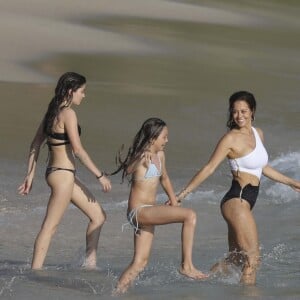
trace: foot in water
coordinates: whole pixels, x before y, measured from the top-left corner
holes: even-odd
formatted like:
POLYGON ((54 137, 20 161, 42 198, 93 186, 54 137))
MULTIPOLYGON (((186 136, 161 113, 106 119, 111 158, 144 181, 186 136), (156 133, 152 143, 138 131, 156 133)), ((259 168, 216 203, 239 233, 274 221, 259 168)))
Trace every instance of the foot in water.
POLYGON ((199 270, 198 270, 195 268, 194 267, 188 268, 181 267, 178 271, 179 271, 179 273, 183 275, 192 279, 199 280, 205 279, 209 277, 209 275, 207 274, 205 274, 199 270))
POLYGON ((85 260, 82 265, 82 269, 87 270, 99 270, 99 266, 98 268, 97 265, 96 260, 92 259, 85 259, 85 260))

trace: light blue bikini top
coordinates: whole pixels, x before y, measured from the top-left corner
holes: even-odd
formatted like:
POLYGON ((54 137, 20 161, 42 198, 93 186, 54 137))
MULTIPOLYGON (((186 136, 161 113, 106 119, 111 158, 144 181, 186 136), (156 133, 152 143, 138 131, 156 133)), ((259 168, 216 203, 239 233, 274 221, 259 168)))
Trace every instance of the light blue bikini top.
POLYGON ((155 177, 160 177, 161 175, 161 163, 159 159, 160 166, 158 171, 158 169, 155 164, 151 162, 144 176, 145 179, 147 179, 155 177))
POLYGON ((252 127, 252 131, 253 131, 255 137, 256 145, 253 151, 252 151, 248 154, 242 157, 237 158, 228 160, 232 171, 239 171, 249 173, 256 176, 256 177, 260 179, 262 172, 263 167, 267 166, 268 160, 268 155, 266 150, 260 138, 258 133, 254 127, 252 127))
POLYGON ((135 180, 145 180, 153 178, 160 177, 162 175, 161 168, 161 161, 158 155, 159 164, 159 168, 153 163, 151 162, 148 167, 144 176, 145 177, 135 178, 133 179, 135 180))

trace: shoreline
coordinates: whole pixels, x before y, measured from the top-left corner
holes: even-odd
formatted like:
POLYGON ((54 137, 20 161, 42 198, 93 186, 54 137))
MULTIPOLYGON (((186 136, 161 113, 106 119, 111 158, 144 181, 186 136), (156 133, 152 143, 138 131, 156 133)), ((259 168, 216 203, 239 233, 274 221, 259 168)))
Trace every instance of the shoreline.
POLYGON ((155 45, 151 45, 144 39, 120 33, 116 31, 108 31, 85 24, 85 20, 110 17, 121 18, 143 18, 153 20, 163 20, 237 26, 254 26, 262 22, 262 18, 255 17, 244 13, 233 12, 228 10, 183 3, 158 0, 149 1, 145 0, 119 0, 102 1, 100 6, 98 0, 90 0, 88 5, 77 0, 73 1, 71 7, 66 3, 55 0, 50 3, 41 3, 37 0, 30 0, 25 3, 21 0, 15 0, 8 3, 2 3, 0 15, 0 34, 2 42, 0 65, 1 70, 0 81, 5 82, 44 83, 52 81, 51 75, 36 69, 30 65, 59 55, 66 54, 87 54, 91 53, 98 54, 105 53, 116 54, 125 53, 140 54, 151 53, 160 51, 155 45))

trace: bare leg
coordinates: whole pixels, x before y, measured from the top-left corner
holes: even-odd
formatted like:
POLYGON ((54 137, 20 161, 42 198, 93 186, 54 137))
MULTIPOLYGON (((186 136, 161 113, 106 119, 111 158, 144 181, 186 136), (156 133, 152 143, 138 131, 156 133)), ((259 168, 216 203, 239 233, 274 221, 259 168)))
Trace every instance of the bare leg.
POLYGON ((86 187, 76 178, 73 191, 72 198, 72 203, 78 207, 90 220, 87 228, 86 235, 86 257, 85 261, 83 265, 85 268, 92 269, 96 268, 97 260, 97 251, 99 238, 102 226, 106 219, 105 213, 94 197, 86 187))
POLYGON ((188 277, 195 279, 201 279, 209 277, 200 271, 195 268, 192 261, 192 255, 194 235, 196 224, 196 215, 194 211, 190 210, 186 212, 186 216, 183 223, 182 228, 181 241, 182 239, 182 256, 181 267, 179 270, 180 273, 188 277))
POLYGON ((234 228, 232 228, 229 224, 228 226, 228 237, 229 253, 226 259, 225 260, 227 264, 233 264, 239 267, 240 266, 242 266, 245 262, 245 256, 243 252, 243 249, 241 249, 236 238, 236 234, 234 228))
POLYGON ((120 277, 116 290, 116 294, 123 293, 125 292, 133 281, 144 268, 146 266, 150 253, 153 237, 154 229, 153 225, 162 225, 174 223, 183 223, 181 239, 182 239, 182 260, 179 272, 184 275, 194 279, 201 279, 209 277, 195 268, 192 262, 192 254, 193 240, 196 223, 196 215, 194 211, 186 208, 162 205, 162 206, 143 207, 138 210, 138 222, 142 229, 140 235, 134 237, 135 245, 135 254, 132 262, 120 277))
POLYGON ((195 268, 192 262, 192 255, 194 235, 196 224, 196 214, 193 210, 186 208, 163 205, 164 206, 157 206, 142 208, 139 212, 138 218, 141 225, 163 225, 173 223, 182 223, 182 231, 181 235, 182 247, 182 258, 181 265, 179 271, 182 274, 188 277, 195 279, 201 279, 209 277, 195 268))
POLYGON ((194 235, 196 224, 196 215, 194 211, 190 209, 186 208, 163 205, 164 206, 156 206, 143 208, 139 210, 138 218, 140 225, 162 225, 174 223, 182 223, 182 231, 181 235, 182 247, 182 258, 180 270, 181 273, 189 277, 196 279, 201 279, 207 276, 193 266, 192 259, 192 254, 194 235))
POLYGON ((41 269, 43 265, 50 243, 52 237, 56 231, 58 225, 66 209, 70 202, 74 182, 74 178, 73 174, 68 174, 71 172, 61 171, 57 171, 48 176, 47 181, 51 189, 51 194, 49 200, 45 217, 40 231, 37 237, 35 242, 32 263, 32 269, 41 269))
POLYGON ((140 230, 140 235, 134 235, 134 256, 132 261, 130 264, 122 274, 118 282, 116 289, 115 294, 125 293, 131 285, 134 280, 145 267, 147 265, 151 250, 154 232, 154 226, 147 226, 140 230))
POLYGON ((244 264, 242 272, 241 282, 247 284, 253 285, 256 281, 256 272, 259 262, 259 257, 258 236, 257 231, 256 224, 249 206, 246 201, 240 201, 240 199, 233 199, 223 204, 222 211, 224 218, 228 224, 228 228, 230 229, 231 238, 239 251, 239 253, 244 258, 239 257, 231 258, 234 264, 240 263, 244 264))
POLYGON ((210 269, 211 273, 217 273, 228 274, 229 270, 228 269, 229 266, 233 264, 237 266, 241 266, 244 263, 245 259, 244 255, 241 252, 241 250, 238 245, 235 239, 235 234, 232 227, 228 225, 228 240, 229 252, 227 256, 223 259, 215 264, 210 269))

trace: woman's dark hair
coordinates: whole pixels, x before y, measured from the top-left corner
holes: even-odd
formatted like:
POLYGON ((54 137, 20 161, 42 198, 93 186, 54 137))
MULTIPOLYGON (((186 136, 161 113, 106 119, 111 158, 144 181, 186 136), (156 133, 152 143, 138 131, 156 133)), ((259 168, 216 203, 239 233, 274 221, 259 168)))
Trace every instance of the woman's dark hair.
POLYGON ((254 116, 256 109, 256 101, 254 96, 252 93, 245 91, 238 91, 230 96, 229 101, 229 110, 228 108, 229 115, 227 123, 227 127, 231 130, 238 127, 236 123, 234 122, 233 117, 233 111, 234 103, 237 101, 242 101, 240 100, 247 102, 247 103, 249 107, 252 112, 252 120, 254 120, 254 116))
POLYGON ((116 164, 119 165, 118 169, 109 175, 114 175, 123 170, 122 175, 122 183, 124 179, 128 174, 127 170, 129 166, 130 166, 138 160, 141 159, 142 154, 144 153, 151 144, 153 140, 156 140, 166 125, 164 121, 158 118, 148 118, 142 125, 142 126, 134 138, 132 146, 129 147, 128 152, 124 160, 121 157, 121 153, 124 147, 124 144, 121 149, 118 153, 116 157, 116 164))
POLYGON ((70 106, 72 99, 72 93, 69 91, 74 92, 81 87, 86 83, 86 78, 83 76, 74 72, 67 72, 60 77, 57 83, 55 90, 55 94, 48 106, 48 108, 44 118, 44 132, 49 135, 51 132, 54 120, 62 109, 66 107, 70 106), (64 101, 66 101, 65 105, 61 106, 64 101))

